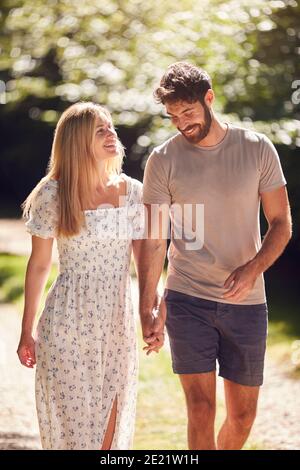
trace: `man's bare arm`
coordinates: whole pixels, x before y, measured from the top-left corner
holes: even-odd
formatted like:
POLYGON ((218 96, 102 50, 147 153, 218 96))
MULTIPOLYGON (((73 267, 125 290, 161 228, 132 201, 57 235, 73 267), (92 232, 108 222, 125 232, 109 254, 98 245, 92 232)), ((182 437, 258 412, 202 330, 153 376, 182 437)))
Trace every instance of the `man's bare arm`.
POLYGON ((139 277, 140 300, 140 312, 142 316, 151 314, 155 301, 158 284, 162 273, 165 260, 167 243, 168 227, 168 207, 164 207, 155 205, 145 204, 147 225, 146 228, 146 238, 142 240, 141 252, 142 254, 139 265, 140 279, 139 277))
POLYGON ((239 267, 225 280, 224 288, 229 289, 222 297, 229 300, 239 301, 245 299, 253 287, 258 276, 265 271, 277 260, 284 250, 290 239, 292 234, 292 225, 290 207, 286 187, 281 187, 275 190, 267 192, 261 194, 262 205, 265 216, 268 222, 268 231, 264 238, 261 248, 254 258, 244 265, 239 267))
POLYGON ((138 275, 140 297, 139 308, 144 340, 150 344, 155 335, 163 333, 165 318, 165 307, 161 304, 165 303, 157 296, 158 286, 163 269, 166 254, 168 227, 168 208, 160 209, 158 205, 153 206, 151 211, 151 205, 145 205, 146 215, 146 229, 145 238, 139 241, 135 248, 135 259, 138 275), (154 321, 153 315, 155 310, 160 305, 159 316, 158 320, 154 321))
POLYGON ((264 213, 269 225, 268 231, 264 238, 261 249, 257 254, 252 261, 256 266, 258 274, 260 274, 265 271, 277 260, 284 250, 292 235, 292 225, 290 207, 286 187, 282 187, 278 189, 261 194, 261 199, 264 213))

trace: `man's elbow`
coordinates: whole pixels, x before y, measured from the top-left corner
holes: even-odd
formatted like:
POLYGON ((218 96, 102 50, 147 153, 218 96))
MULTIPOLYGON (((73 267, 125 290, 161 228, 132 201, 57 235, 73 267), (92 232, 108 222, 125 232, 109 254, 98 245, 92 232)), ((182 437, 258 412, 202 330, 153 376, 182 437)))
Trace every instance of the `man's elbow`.
POLYGON ((292 221, 291 213, 289 212, 288 216, 286 218, 286 231, 287 243, 291 240, 293 232, 292 221))
POLYGON ((288 244, 292 237, 292 221, 290 215, 289 216, 283 217, 277 217, 275 218, 271 221, 269 221, 269 230, 273 231, 274 230, 280 238, 282 243, 284 247, 288 244))
POLYGON ((290 223, 287 228, 287 244, 291 239, 293 234, 292 227, 292 223, 290 223))
POLYGON ((286 243, 287 245, 290 240, 291 240, 292 236, 292 222, 291 217, 288 217, 282 221, 279 222, 281 226, 282 233, 286 243))

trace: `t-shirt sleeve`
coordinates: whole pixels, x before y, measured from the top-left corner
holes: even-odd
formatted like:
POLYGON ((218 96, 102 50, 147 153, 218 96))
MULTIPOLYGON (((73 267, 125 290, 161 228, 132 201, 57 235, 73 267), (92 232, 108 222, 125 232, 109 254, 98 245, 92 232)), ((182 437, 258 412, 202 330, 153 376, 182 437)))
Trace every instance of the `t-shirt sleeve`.
POLYGON ((282 186, 286 185, 286 180, 283 173, 279 156, 277 151, 272 142, 265 136, 264 136, 262 144, 262 149, 260 157, 260 171, 259 192, 261 193, 276 189, 282 186))
POLYGON ((46 239, 53 238, 56 236, 58 221, 57 189, 55 185, 50 182, 46 182, 38 191, 32 203, 29 214, 29 218, 25 224, 27 232, 35 236, 46 239))
POLYGON ((146 164, 145 168, 143 184, 144 185, 143 192, 143 200, 144 204, 166 204, 171 205, 171 195, 169 189, 168 180, 165 168, 164 168, 162 163, 160 154, 154 150, 149 157, 146 164))

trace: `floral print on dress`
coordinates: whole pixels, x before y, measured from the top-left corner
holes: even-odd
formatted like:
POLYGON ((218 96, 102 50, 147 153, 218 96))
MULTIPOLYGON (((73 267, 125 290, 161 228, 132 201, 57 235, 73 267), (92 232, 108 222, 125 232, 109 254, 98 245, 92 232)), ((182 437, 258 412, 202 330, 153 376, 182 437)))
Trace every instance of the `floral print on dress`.
MULTIPOLYGON (((50 289, 36 330, 36 404, 43 449, 85 449, 96 450, 101 448, 114 400, 117 398, 117 412, 116 425, 111 450, 123 450, 132 448, 136 408, 138 357, 135 321, 131 296, 131 281, 129 270, 132 248, 132 239, 143 238, 144 222, 144 213, 142 201, 142 183, 124 174, 127 184, 127 193, 124 206, 116 208, 101 208, 85 211, 86 227, 82 227, 80 233, 71 237, 58 237, 57 243, 59 255, 59 274, 50 289)), ((29 220, 25 223, 29 233, 44 238, 56 237, 58 214, 58 181, 48 180, 40 189, 31 208, 29 220)))

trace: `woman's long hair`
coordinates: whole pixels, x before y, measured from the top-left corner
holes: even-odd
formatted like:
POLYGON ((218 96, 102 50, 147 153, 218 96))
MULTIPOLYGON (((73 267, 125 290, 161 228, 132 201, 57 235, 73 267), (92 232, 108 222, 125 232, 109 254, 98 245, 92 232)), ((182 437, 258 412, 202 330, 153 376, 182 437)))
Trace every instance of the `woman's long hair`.
POLYGON ((112 120, 110 114, 103 106, 89 102, 81 102, 68 107, 60 118, 56 126, 47 175, 41 180, 29 195, 22 205, 24 217, 28 217, 33 202, 41 187, 48 181, 53 179, 58 181, 58 219, 57 236, 70 236, 78 233, 85 222, 84 209, 91 207, 93 203, 93 196, 98 185, 104 187, 103 174, 116 175, 121 173, 124 151, 122 144, 118 140, 118 154, 103 161, 103 171, 93 152, 96 118, 112 120))

